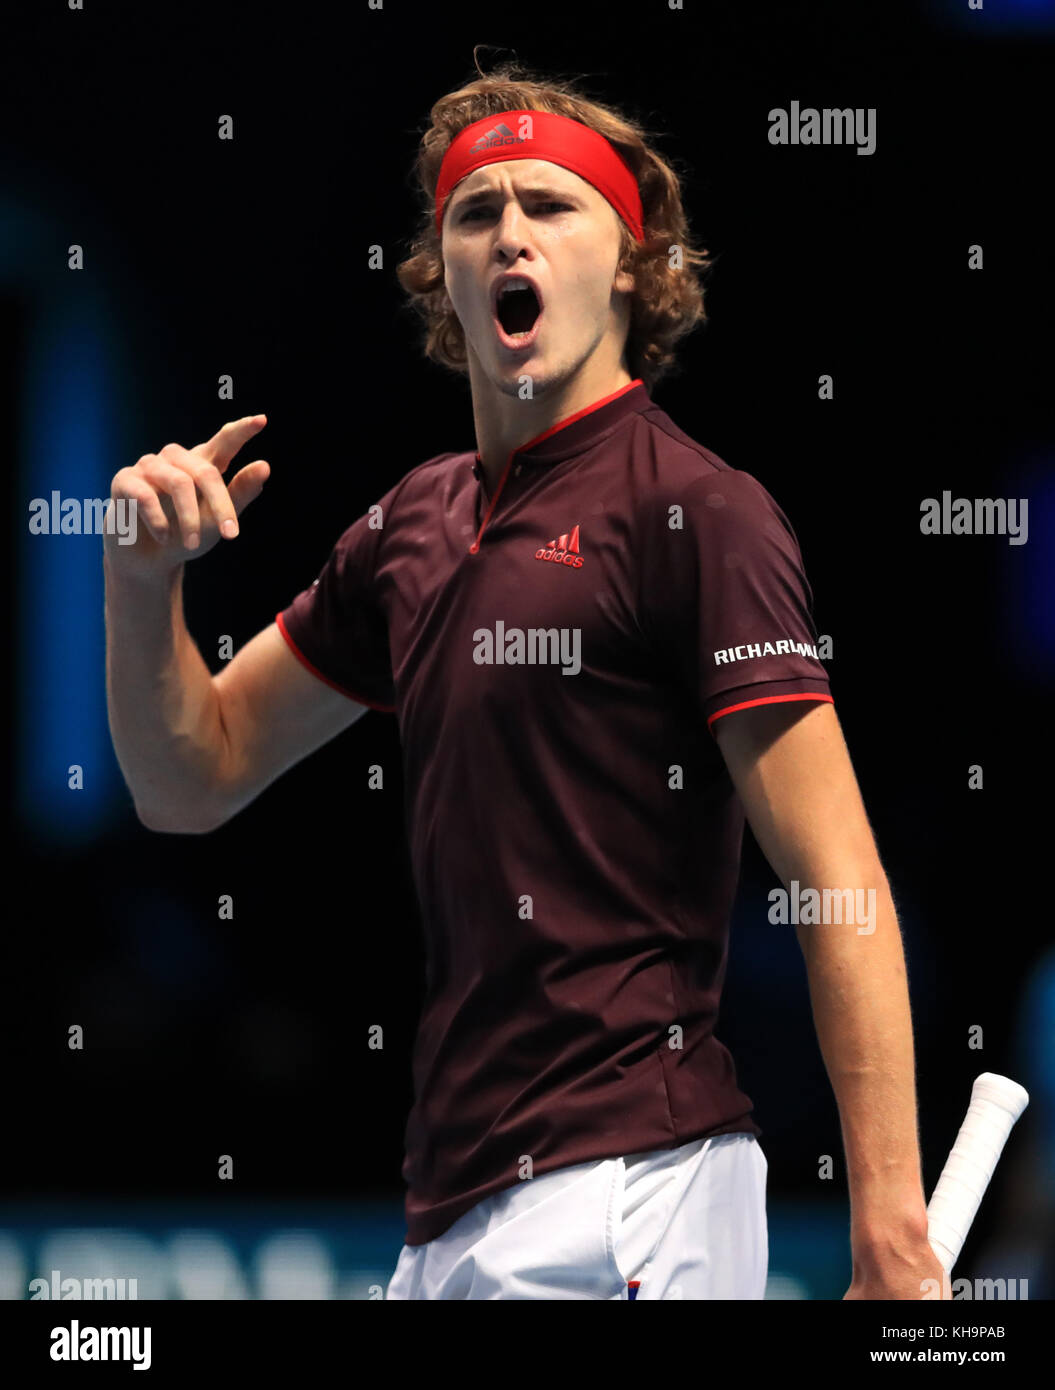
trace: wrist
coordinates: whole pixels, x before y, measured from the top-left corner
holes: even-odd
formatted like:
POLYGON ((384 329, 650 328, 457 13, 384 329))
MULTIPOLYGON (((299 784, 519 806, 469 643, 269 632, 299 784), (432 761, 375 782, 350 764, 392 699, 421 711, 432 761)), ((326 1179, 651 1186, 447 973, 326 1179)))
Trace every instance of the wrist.
POLYGON ((902 1188, 894 1192, 882 1193, 871 1192, 852 1203, 851 1220, 851 1242, 855 1250, 870 1251, 880 1254, 921 1244, 927 1242, 929 1222, 922 1189, 908 1190, 902 1188))
POLYGON ((104 546, 103 557, 104 580, 109 594, 120 597, 126 594, 132 596, 154 595, 171 597, 174 587, 180 583, 185 564, 182 560, 176 564, 157 569, 145 568, 139 558, 130 558, 126 565, 120 555, 104 546))

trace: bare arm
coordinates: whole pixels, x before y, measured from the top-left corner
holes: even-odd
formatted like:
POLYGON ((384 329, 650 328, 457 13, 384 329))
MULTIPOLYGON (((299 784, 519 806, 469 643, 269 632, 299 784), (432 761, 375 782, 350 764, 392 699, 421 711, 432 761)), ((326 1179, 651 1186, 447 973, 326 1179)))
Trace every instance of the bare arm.
POLYGON ((180 569, 165 586, 130 587, 106 573, 107 687, 113 745, 142 823, 152 830, 179 833, 208 833, 238 813, 279 776, 360 718, 368 708, 332 689, 301 666, 273 622, 245 645, 224 670, 212 677, 187 630, 183 614, 180 569))
POLYGON ((107 696, 110 728, 116 755, 142 824, 157 830, 207 829, 215 819, 214 798, 230 756, 212 677, 186 629, 183 614, 181 565, 158 579, 137 581, 116 575, 104 557, 107 696))
POLYGON ((135 501, 139 522, 133 545, 121 545, 112 532, 104 535, 106 674, 109 719, 116 755, 143 825, 160 832, 205 833, 226 821, 283 772, 359 718, 366 707, 335 691, 300 665, 273 623, 256 635, 214 679, 186 629, 181 598, 184 562, 206 553, 223 533, 231 540, 238 532, 237 516, 260 492, 269 470, 263 459, 245 466, 226 487, 221 476, 243 443, 262 428, 266 417, 256 416, 226 424, 212 439, 190 451, 174 443, 114 475, 111 496, 135 501))
POLYGON ((941 1269, 929 1246, 918 1142, 913 1037, 905 961, 895 909, 834 708, 829 703, 791 703, 739 711, 716 722, 716 737, 759 845, 786 889, 796 879, 801 889, 875 889, 873 931, 858 931, 859 922, 798 925, 795 930, 806 962, 815 1028, 838 1106, 848 1169, 854 1273, 852 1297, 919 1298, 923 1278, 941 1278, 941 1269))

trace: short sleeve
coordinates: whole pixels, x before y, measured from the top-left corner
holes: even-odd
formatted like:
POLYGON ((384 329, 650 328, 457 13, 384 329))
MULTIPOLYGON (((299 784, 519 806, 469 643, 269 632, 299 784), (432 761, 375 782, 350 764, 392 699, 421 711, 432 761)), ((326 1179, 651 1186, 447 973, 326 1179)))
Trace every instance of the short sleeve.
POLYGON ((827 674, 818 655, 810 589, 795 535, 787 518, 763 486, 749 474, 728 468, 693 479, 683 489, 667 488, 649 500, 644 509, 640 546, 639 607, 642 629, 662 668, 686 693, 713 732, 716 719, 748 705, 798 700, 832 700, 827 674))
POLYGON ((380 500, 380 514, 369 509, 341 534, 316 580, 275 617, 276 624, 297 658, 318 677, 353 700, 387 712, 395 710, 395 696, 390 661, 387 626, 375 583, 379 551, 386 523, 396 488, 380 500))

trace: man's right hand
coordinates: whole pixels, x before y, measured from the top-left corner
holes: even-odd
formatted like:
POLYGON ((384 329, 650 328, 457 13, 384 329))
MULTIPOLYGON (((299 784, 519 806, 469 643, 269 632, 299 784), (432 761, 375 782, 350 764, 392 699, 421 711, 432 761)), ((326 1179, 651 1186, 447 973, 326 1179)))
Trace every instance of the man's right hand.
POLYGON ((187 560, 205 555, 222 535, 233 539, 238 533, 238 516, 261 492, 271 470, 262 458, 246 465, 235 474, 227 487, 222 476, 243 445, 267 424, 266 415, 260 414, 226 423, 212 438, 190 450, 172 442, 156 454, 143 455, 134 466, 121 468, 111 482, 111 499, 133 499, 136 503, 137 526, 135 543, 120 545, 117 532, 104 527, 104 548, 110 568, 140 577, 160 577, 187 560))

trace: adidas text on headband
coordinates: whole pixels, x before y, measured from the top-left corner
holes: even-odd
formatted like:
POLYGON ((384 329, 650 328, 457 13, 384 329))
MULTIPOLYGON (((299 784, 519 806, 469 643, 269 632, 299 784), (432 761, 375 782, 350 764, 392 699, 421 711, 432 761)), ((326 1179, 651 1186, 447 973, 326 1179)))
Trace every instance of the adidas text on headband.
POLYGON ((454 138, 444 156, 436 189, 436 228, 441 237, 445 206, 456 185, 474 171, 490 163, 520 159, 541 159, 569 169, 597 189, 624 221, 638 242, 643 240, 642 207, 636 178, 608 140, 581 122, 553 113, 519 109, 506 111, 471 123, 454 138))

